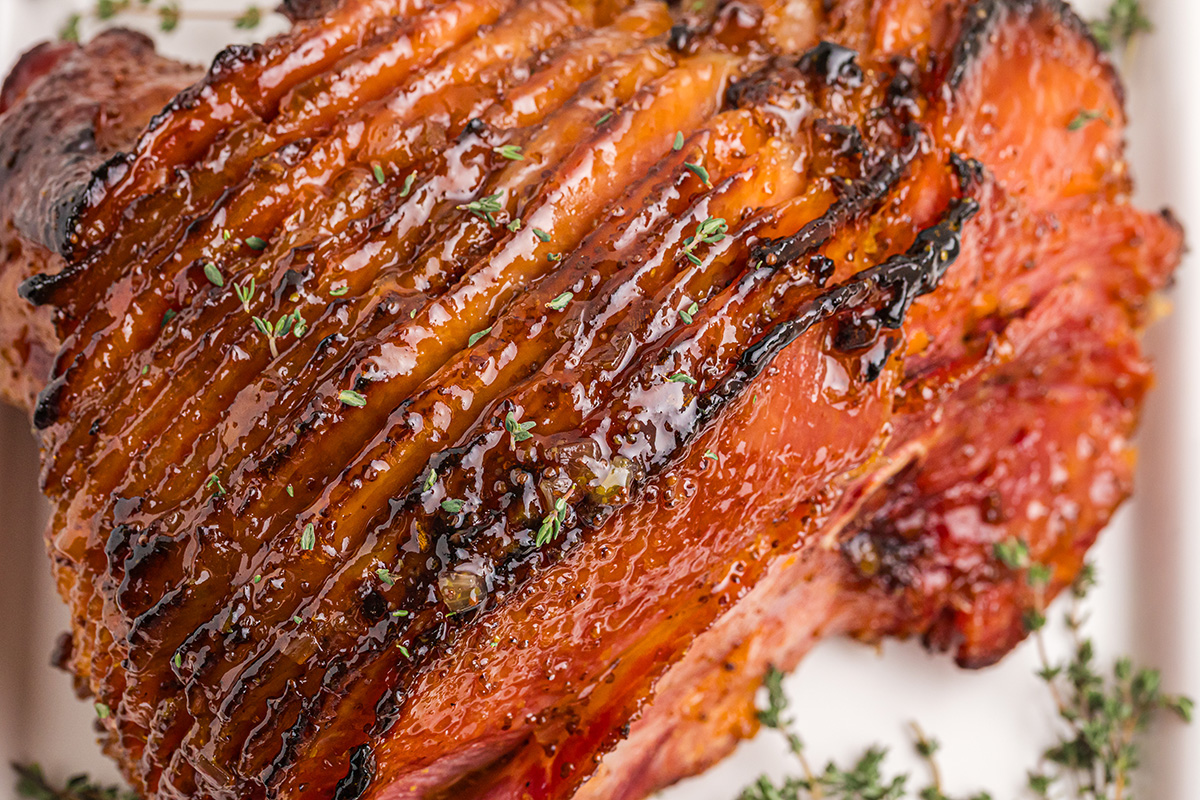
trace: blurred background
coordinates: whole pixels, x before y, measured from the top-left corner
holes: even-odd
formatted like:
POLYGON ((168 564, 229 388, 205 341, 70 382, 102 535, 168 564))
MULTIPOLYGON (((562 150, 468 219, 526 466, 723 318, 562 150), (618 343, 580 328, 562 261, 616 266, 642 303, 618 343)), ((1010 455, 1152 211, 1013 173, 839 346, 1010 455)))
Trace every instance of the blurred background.
MULTIPOLYGON (((807 658, 786 684, 800 731, 813 762, 848 761, 876 742, 891 748, 888 765, 924 776, 912 752, 911 720, 942 741, 941 763, 951 795, 987 788, 999 799, 1020 796, 1026 773, 1053 736, 1053 708, 1040 681, 1033 677, 1039 661, 1028 642, 997 667, 975 673, 956 669, 948 658, 926 654, 918 644, 889 642, 878 650, 847 642, 826 642, 807 658)), ((1159 386, 1148 405, 1140 438, 1141 459, 1137 494, 1104 534, 1096 553, 1100 587, 1092 596, 1090 629, 1104 665, 1121 653, 1162 669, 1167 689, 1200 697, 1200 545, 1200 525, 1189 503, 1200 498, 1200 278, 1194 258, 1185 263, 1170 297, 1176 313, 1153 329, 1149 344, 1158 364, 1159 386)), ((96 714, 89 703, 75 700, 68 676, 48 666, 54 640, 69 626, 66 612, 53 590, 41 540, 47 508, 37 488, 38 456, 26 417, 0 407, 0 746, 0 761, 39 761, 56 780, 81 771, 115 781, 116 769, 99 754, 91 728, 96 714)), ((1171 206, 1194 237, 1200 236, 1200 46, 1200 4, 1194 0, 1141 0, 1156 27, 1122 63, 1130 109, 1129 152, 1142 206, 1171 206)), ((1164 717, 1147 743, 1136 795, 1154 800, 1191 800, 1200 795, 1200 724, 1188 728, 1164 717)), ((664 800, 730 800, 761 772, 777 776, 796 772, 780 736, 768 730, 712 771, 663 793, 664 800)), ((6 72, 23 48, 57 35, 72 14, 96 6, 71 0, 0 0, 0 70, 6 72)), ((227 20, 194 20, 172 33, 157 31, 160 20, 151 14, 134 20, 157 37, 164 52, 186 60, 206 63, 223 44, 259 38, 283 27, 281 18, 267 13, 256 31, 236 31, 227 20)), ((205 14, 241 13, 242 0, 206 0, 182 5, 205 14)), ((1076 0, 1075 7, 1085 18, 1099 15, 1109 0, 1076 0)), ((11 783, 0 769, 0 798, 9 796, 11 783)), ((97 28, 85 19, 78 29, 85 38, 97 28)), ((1051 649, 1064 642, 1052 631, 1051 649)))

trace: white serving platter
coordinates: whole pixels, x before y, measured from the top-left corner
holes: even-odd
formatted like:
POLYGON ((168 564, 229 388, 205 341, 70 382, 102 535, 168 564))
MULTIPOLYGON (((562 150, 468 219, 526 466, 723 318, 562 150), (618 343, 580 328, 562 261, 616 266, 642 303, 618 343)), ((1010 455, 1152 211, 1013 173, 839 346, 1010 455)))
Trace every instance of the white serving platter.
MULTIPOLYGON (((890 766, 920 770, 912 754, 908 723, 914 719, 943 742, 942 763, 949 792, 962 794, 987 787, 997 799, 1018 797, 1026 772, 1050 738, 1052 709, 1033 673, 1038 660, 1029 645, 1021 647, 998 667, 978 672, 958 671, 946 657, 928 655, 914 643, 887 643, 878 651, 844 641, 821 644, 788 682, 794 714, 814 760, 850 759, 875 742, 892 747, 890 766)), ((1186 263, 1170 296, 1176 312, 1149 335, 1161 376, 1140 436, 1141 457, 1137 497, 1123 509, 1096 549, 1102 585, 1094 596, 1092 627, 1103 661, 1126 651, 1162 669, 1168 688, 1200 696, 1200 518, 1190 506, 1200 499, 1200 279, 1193 259, 1186 263)), ((37 760, 56 779, 81 771, 116 780, 116 768, 99 754, 92 731, 93 708, 73 697, 68 677, 48 665, 55 637, 68 626, 67 614, 52 587, 41 538, 48 509, 37 488, 38 452, 25 417, 5 407, 0 416, 0 762, 37 760)), ((1142 0, 1157 28, 1124 67, 1131 117, 1130 154, 1143 206, 1171 206, 1194 236, 1200 236, 1200 7, 1196 0, 1142 0)), ((1137 796, 1151 800, 1193 800, 1200 795, 1200 729, 1166 721, 1149 741, 1137 796)), ((768 731, 713 770, 663 793, 664 800, 730 800, 761 772, 779 776, 794 770, 779 738, 768 731)), ((23 49, 54 34, 67 15, 86 4, 72 0, 0 0, 0 70, 5 72, 23 49)), ((159 36, 162 48, 173 56, 203 63, 236 35, 224 24, 193 23, 186 32, 159 36)), ((240 0, 197 0, 195 7, 239 9, 240 0)), ((1098 13, 1107 0, 1076 0, 1085 17, 1098 13)), ((0 771, 0 798, 11 796, 11 781, 0 771)))

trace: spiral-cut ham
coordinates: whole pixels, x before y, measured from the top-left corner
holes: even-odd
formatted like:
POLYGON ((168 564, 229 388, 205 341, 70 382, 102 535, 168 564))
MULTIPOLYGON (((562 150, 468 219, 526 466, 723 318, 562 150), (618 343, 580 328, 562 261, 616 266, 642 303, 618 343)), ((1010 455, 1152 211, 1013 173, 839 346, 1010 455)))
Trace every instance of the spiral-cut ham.
POLYGON ((1098 532, 1131 489, 1131 437, 1151 375, 1138 341, 1183 246, 1177 223, 1130 206, 1120 85, 1082 23, 1058 0, 735 0, 671 8, 654 0, 349 0, 289 3, 293 30, 260 46, 227 49, 204 76, 153 55, 144 39, 114 31, 85 46, 42 46, 21 60, 0 98, 0 360, 4 397, 29 408, 44 450, 43 485, 55 508, 47 544, 74 625, 62 661, 101 709, 104 746, 147 799, 638 798, 709 765, 754 731, 753 694, 769 664, 789 668, 822 636, 918 636, 970 667, 993 663, 1025 636, 1025 614, 1071 581, 1098 532), (995 543, 1020 539, 1053 576, 1044 591, 995 556, 995 543))

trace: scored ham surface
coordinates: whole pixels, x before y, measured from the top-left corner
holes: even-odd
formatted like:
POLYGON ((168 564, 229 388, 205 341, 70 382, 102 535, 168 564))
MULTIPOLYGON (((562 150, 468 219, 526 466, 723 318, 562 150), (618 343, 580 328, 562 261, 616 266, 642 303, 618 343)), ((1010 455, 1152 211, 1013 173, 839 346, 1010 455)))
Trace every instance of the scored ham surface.
POLYGON ((1151 375, 1138 343, 1182 250, 1179 225, 1130 206, 1120 85, 1080 21, 1057 0, 736 0, 675 8, 649 0, 349 0, 286 3, 294 28, 264 45, 226 50, 205 75, 161 58, 135 33, 107 32, 86 46, 44 45, 22 58, 0 95, 0 392, 30 411, 44 451, 43 487, 54 505, 47 546, 74 624, 60 659, 102 709, 103 744, 146 798, 583 798, 633 800, 709 766, 755 730, 754 693, 770 664, 790 669, 819 637, 917 636, 968 666, 990 665, 1024 637, 1023 617, 1044 599, 994 554, 994 544, 1019 538, 1052 573, 1049 596, 1071 582, 1095 536, 1130 490, 1133 430, 1151 375))

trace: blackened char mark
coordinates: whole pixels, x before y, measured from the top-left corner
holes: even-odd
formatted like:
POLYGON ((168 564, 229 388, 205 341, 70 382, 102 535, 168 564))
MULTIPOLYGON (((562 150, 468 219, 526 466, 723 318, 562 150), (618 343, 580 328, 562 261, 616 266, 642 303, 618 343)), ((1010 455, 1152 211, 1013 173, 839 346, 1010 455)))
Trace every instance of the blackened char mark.
POLYGON ((938 224, 920 233, 910 249, 854 276, 851 280, 824 293, 809 303, 802 312, 779 323, 740 357, 737 369, 698 399, 700 422, 713 419, 738 396, 784 349, 816 324, 847 310, 875 304, 873 315, 884 328, 898 329, 915 299, 936 289, 948 268, 959 255, 963 225, 978 212, 978 203, 969 197, 954 202, 938 224))
POLYGON ((373 750, 369 744, 363 744, 353 750, 350 757, 350 765, 347 774, 337 785, 333 800, 357 800, 364 794, 374 777, 375 769, 375 760, 373 750))
POLYGON ((794 235, 766 241, 751 252, 751 260, 772 268, 795 262, 804 257, 811 255, 828 241, 835 231, 849 220, 855 218, 880 201, 902 176, 915 156, 919 145, 919 131, 909 128, 909 144, 902 150, 874 158, 877 163, 863 179, 841 184, 842 197, 827 213, 805 225, 794 235))
POLYGON ((863 73, 857 62, 857 53, 853 50, 828 41, 823 41, 802 55, 797 64, 798 68, 805 73, 823 80, 826 85, 832 87, 854 88, 862 85, 863 73))

